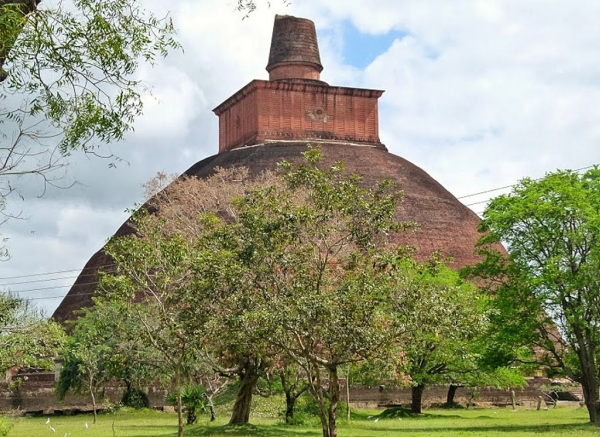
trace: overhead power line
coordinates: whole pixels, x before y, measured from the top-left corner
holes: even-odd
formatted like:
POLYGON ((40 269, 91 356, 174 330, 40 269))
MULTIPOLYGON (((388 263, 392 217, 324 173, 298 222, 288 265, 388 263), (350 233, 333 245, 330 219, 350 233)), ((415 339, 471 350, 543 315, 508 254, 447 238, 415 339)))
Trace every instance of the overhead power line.
MULTIPOLYGON (((48 287, 35 288, 31 289, 21 290, 15 290, 8 292, 0 292, 3 294, 16 294, 32 292, 34 291, 53 290, 61 288, 73 287, 76 284, 71 284, 69 285, 60 285, 48 287)), ((91 285, 95 285, 98 284, 97 280, 96 282, 90 282, 81 284, 77 284, 78 287, 83 286, 91 285)))
MULTIPOLYGON (((0 286, 10 286, 26 284, 44 282, 48 282, 61 280, 70 279, 75 279, 79 276, 68 276, 66 277, 51 278, 45 279, 41 279, 28 281, 16 282, 10 283, 0 284, 0 286)), ((81 275, 84 276, 90 276, 94 274, 89 274, 87 275, 81 275)))
MULTIPOLYGON (((113 267, 113 265, 108 264, 106 265, 89 267, 85 267, 82 269, 74 269, 59 271, 40 273, 33 274, 12 276, 6 277, 0 277, 0 282, 6 280, 26 278, 33 277, 43 276, 47 276, 64 273, 79 272, 83 272, 87 270, 93 270, 93 273, 84 274, 78 276, 88 276, 95 275, 97 270, 104 268, 113 267)), ((41 282, 46 281, 43 279, 31 282, 41 282)), ((0 283, 0 286, 5 286, 11 284, 4 284, 0 283)), ((47 281, 54 280, 54 278, 48 278, 47 281)), ((69 277, 65 277, 62 279, 66 279, 69 277)))
MULTIPOLYGON (((478 195, 485 194, 501 190, 514 187, 518 185, 518 183, 513 184, 491 189, 458 197, 456 198, 458 199, 462 199, 470 197, 473 197, 478 195)), ((598 166, 598 164, 595 164, 573 170, 571 171, 575 172, 579 172, 598 166)), ((543 177, 539 178, 533 180, 536 181, 543 179, 543 177)), ((473 205, 477 204, 478 203, 474 203, 473 205)), ((471 205, 467 205, 465 206, 469 206, 471 205)))

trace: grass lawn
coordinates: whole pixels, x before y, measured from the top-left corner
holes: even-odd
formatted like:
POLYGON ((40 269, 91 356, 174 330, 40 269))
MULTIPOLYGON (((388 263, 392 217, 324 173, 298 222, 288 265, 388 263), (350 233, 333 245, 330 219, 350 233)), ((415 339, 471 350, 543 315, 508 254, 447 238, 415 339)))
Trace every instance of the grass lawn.
MULTIPOLYGON (((600 435, 599 429, 587 423, 587 413, 584 408, 566 407, 537 411, 522 408, 514 411, 508 408, 459 410, 427 410, 422 416, 414 417, 403 415, 385 418, 381 410, 361 410, 354 413, 350 423, 340 419, 339 437, 389 437, 393 436, 412 437, 444 437, 475 436, 496 437, 539 436, 559 436, 580 437, 600 435)), ((48 417, 22 418, 14 419, 10 437, 64 436, 67 432, 69 437, 87 436, 92 437, 113 437, 112 427, 114 418, 115 435, 121 437, 176 436, 177 415, 151 411, 130 411, 120 413, 116 416, 109 414, 100 415, 97 424, 93 425, 91 415, 65 416, 50 416, 50 424, 57 431, 53 433, 46 423, 48 417)), ((256 414, 251 420, 252 425, 241 427, 226 427, 227 416, 222 415, 216 423, 209 423, 203 415, 199 424, 186 427, 185 436, 257 436, 276 437, 285 436, 321 436, 319 424, 316 420, 302 426, 286 426, 277 418, 260 417, 256 414)))

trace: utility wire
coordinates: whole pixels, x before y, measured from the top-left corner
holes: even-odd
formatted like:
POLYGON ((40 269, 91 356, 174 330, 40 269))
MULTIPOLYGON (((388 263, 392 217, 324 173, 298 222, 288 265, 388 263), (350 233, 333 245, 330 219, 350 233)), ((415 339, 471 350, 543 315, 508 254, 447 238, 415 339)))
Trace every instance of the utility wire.
MULTIPOLYGON (((75 279, 79 276, 66 276, 68 277, 64 277, 52 278, 35 280, 9 283, 1 284, 0 285, 1 286, 9 286, 26 284, 44 282, 56 281, 60 280, 69 279, 75 279)), ((80 275, 83 276, 91 276, 94 274, 93 273, 85 275, 80 275)))
POLYGON ((28 300, 44 300, 49 299, 47 300, 60 298, 62 299, 75 297, 93 295, 97 293, 80 293, 78 294, 71 294, 55 296, 50 296, 36 297, 28 298, 28 300))
POLYGON ((57 289, 62 288, 72 287, 76 285, 77 287, 91 285, 96 285, 98 284, 97 280, 96 282, 91 282, 80 284, 74 284, 66 285, 58 286, 60 285, 49 287, 44 287, 31 289, 21 290, 15 290, 8 292, 0 292, 0 294, 14 294, 25 293, 34 291, 53 290, 57 289))
MULTIPOLYGON (((83 272, 85 270, 93 269, 96 267, 85 267, 81 269, 74 269, 59 271, 23 275, 12 276, 0 278, 0 282, 1 281, 12 279, 16 279, 32 277, 41 276, 52 275, 62 273, 78 272, 79 271, 83 272)), ((112 267, 112 265, 104 265, 97 268, 112 267)))
MULTIPOLYGON (((509 188, 514 187, 518 185, 518 183, 510 185, 487 190, 475 193, 457 197, 457 199, 462 199, 475 196, 477 195, 484 194, 509 188)), ((594 167, 598 165, 599 164, 594 164, 573 170, 571 171, 576 172, 580 172, 594 167)), ((534 179, 532 180, 537 181, 542 179, 545 177, 539 177, 541 178, 534 179)), ((465 205, 468 206, 470 205, 465 205)))
MULTIPOLYGON (((47 276, 61 273, 78 272, 82 273, 87 270, 92 270, 92 273, 89 273, 82 275, 77 276, 90 276, 95 275, 97 270, 104 268, 110 268, 115 266, 107 263, 107 265, 88 267, 81 269, 75 269, 60 271, 33 274, 25 275, 13 276, 0 278, 0 282, 5 280, 27 278, 32 277, 43 276, 47 276)), ((51 280, 55 280, 52 278, 38 280, 40 281, 51 280)), ((0 283, 0 286, 10 285, 12 284, 4 284, 0 283)), ((68 279, 68 277, 64 277, 61 279, 68 279)), ((31 282, 37 282, 36 280, 31 282)))

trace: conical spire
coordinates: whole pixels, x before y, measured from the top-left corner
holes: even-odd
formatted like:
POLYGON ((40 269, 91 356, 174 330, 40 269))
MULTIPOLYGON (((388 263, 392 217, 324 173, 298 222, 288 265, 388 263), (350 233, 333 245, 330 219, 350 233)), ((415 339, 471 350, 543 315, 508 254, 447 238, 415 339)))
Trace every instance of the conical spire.
POLYGON ((320 73, 323 69, 320 58, 315 25, 311 20, 285 15, 276 15, 274 25, 269 60, 266 69, 269 73, 269 80, 273 81, 295 79, 320 80, 320 73))

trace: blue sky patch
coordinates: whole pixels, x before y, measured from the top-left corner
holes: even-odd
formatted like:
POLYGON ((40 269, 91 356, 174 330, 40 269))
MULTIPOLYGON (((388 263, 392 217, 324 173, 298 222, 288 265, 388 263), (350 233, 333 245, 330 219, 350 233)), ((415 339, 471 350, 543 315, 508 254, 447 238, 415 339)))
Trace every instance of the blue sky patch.
POLYGON ((401 39, 407 35, 407 32, 396 30, 392 30, 385 34, 373 34, 363 33, 358 29, 349 21, 344 21, 342 29, 343 35, 343 58, 346 63, 355 67, 362 69, 371 64, 376 57, 386 52, 396 39, 401 39))

